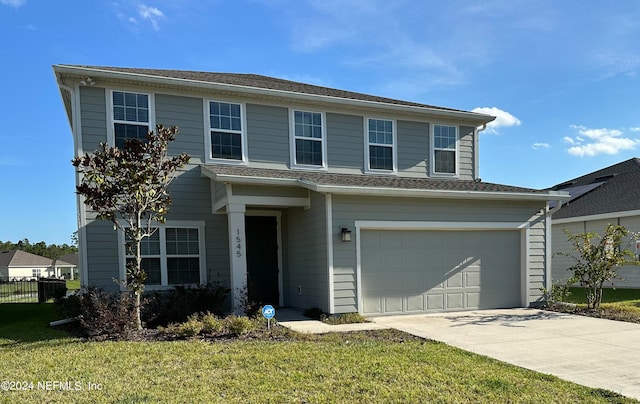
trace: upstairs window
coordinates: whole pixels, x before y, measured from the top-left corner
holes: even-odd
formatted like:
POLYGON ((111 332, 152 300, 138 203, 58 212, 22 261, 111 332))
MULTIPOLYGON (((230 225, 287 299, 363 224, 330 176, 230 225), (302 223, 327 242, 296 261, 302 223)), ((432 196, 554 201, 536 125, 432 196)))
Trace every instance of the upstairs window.
MULTIPOLYGON (((142 240, 141 247, 142 267, 147 274, 146 285, 155 286, 184 285, 200 284, 205 281, 204 265, 203 238, 204 226, 199 224, 195 225, 171 225, 170 223, 156 228, 152 235, 142 240)), ((134 257, 131 250, 126 250, 125 263, 133 261, 134 257)), ((130 239, 126 237, 125 239, 128 243, 130 239)))
POLYGON ((395 146, 394 125, 392 120, 372 119, 367 119, 367 134, 366 139, 368 151, 368 170, 395 171, 394 144, 395 146))
POLYGON ((304 166, 321 168, 325 166, 325 155, 324 132, 323 113, 293 110, 293 165, 300 166, 304 166))
POLYGON ((210 130, 209 137, 211 159, 224 159, 229 160, 244 161, 245 142, 243 133, 243 113, 241 104, 213 101, 209 101, 209 126, 210 130))
POLYGON ((148 94, 117 91, 112 91, 113 120, 114 126, 114 143, 116 147, 123 148, 127 139, 137 139, 144 140, 149 130, 150 124, 150 102, 148 94))
POLYGON ((440 174, 453 175, 457 174, 457 129, 455 126, 433 125, 433 158, 432 169, 435 174, 440 174))

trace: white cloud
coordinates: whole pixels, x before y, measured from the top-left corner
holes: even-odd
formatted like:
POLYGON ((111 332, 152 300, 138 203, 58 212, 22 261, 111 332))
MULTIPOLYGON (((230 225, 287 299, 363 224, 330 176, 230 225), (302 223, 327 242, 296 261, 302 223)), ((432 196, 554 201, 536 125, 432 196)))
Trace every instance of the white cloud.
POLYGON ((540 142, 538 143, 534 143, 532 146, 533 149, 535 150, 542 149, 546 149, 550 148, 550 145, 548 143, 540 142))
POLYGON ((495 134, 499 133, 498 129, 504 127, 518 126, 521 125, 521 121, 510 113, 495 107, 479 107, 472 109, 472 113, 473 112, 495 116, 497 118, 488 124, 487 125, 487 133, 495 134))
POLYGON ((165 19, 164 13, 157 8, 148 6, 141 3, 138 8, 138 13, 142 19, 150 21, 154 30, 158 32, 159 28, 158 21, 161 19, 165 19))
POLYGON ((623 137, 623 132, 617 129, 602 128, 596 129, 590 128, 580 125, 570 125, 570 127, 578 132, 580 136, 570 137, 564 137, 563 140, 572 146, 567 149, 568 154, 580 157, 588 156, 590 157, 605 154, 614 155, 625 150, 633 150, 640 144, 640 140, 623 137))
POLYGON ((633 132, 640 132, 640 127, 630 127, 629 130, 633 132))
POLYGON ((1 3, 4 5, 11 6, 17 8, 22 6, 25 5, 27 0, 0 0, 0 4, 1 3))

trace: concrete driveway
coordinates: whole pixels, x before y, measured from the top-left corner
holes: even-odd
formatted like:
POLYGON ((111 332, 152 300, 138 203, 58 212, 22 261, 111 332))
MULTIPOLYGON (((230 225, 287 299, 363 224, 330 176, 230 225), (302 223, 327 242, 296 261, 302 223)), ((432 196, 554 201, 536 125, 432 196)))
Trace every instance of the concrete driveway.
POLYGON ((462 349, 490 357, 525 368, 559 377, 586 386, 610 390, 640 400, 640 324, 636 324, 571 315, 534 309, 504 309, 438 314, 390 316, 371 318, 375 323, 394 328, 422 337, 440 341, 462 349))

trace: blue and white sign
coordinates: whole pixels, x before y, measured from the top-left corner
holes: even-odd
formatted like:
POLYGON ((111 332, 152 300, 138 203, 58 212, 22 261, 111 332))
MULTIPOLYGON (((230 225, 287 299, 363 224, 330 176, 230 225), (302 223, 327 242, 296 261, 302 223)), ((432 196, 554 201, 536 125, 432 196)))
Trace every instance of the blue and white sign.
POLYGON ((268 320, 273 318, 274 316, 275 318, 275 309, 273 306, 269 305, 265 305, 262 309, 262 315, 268 320))

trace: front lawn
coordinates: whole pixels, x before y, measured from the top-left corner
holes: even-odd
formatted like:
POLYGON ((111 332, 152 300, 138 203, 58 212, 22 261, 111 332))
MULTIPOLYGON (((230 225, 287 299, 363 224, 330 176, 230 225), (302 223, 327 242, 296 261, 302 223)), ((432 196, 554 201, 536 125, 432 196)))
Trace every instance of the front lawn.
MULTIPOLYGON (((584 387, 473 354, 443 344, 423 340, 392 331, 314 336, 293 334, 285 341, 264 340, 207 342, 196 340, 165 342, 85 342, 44 326, 48 321, 56 318, 51 304, 0 305, 0 381, 26 382, 13 385, 25 391, 0 391, 0 402, 89 402, 102 403, 243 402, 253 403, 394 402, 550 402, 561 403, 590 402, 635 402, 606 391, 584 387)), ((283 334, 276 325, 273 332, 283 334)))
POLYGON ((576 314, 586 314, 608 319, 640 323, 640 289, 623 289, 619 288, 613 289, 607 288, 603 290, 603 297, 599 312, 586 312, 582 309, 586 308, 586 295, 583 288, 573 287, 568 290, 572 293, 566 298, 567 302, 577 304, 582 313, 576 314))

